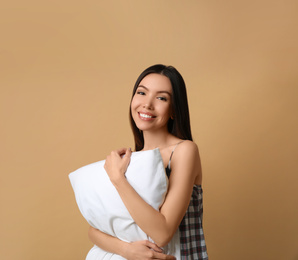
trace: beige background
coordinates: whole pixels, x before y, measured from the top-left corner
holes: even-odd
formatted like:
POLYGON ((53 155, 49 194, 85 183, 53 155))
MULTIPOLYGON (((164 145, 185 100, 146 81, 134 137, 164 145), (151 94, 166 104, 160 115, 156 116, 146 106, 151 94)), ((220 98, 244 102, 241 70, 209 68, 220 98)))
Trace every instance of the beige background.
POLYGON ((46 260, 61 259, 82 260, 91 246, 87 236, 87 225, 78 210, 67 174, 84 165, 103 159, 110 150, 124 146, 134 146, 128 122, 128 106, 133 84, 141 71, 152 64, 161 63, 174 65, 184 76, 188 89, 193 135, 200 148, 204 174, 204 225, 210 260, 298 260, 298 210, 297 123, 298 72, 297 1, 169 1, 74 1, 64 0, 46 1, 16 1, 1 3, 0 16, 1 47, 0 52, 1 117, 0 258, 7 260, 46 260))

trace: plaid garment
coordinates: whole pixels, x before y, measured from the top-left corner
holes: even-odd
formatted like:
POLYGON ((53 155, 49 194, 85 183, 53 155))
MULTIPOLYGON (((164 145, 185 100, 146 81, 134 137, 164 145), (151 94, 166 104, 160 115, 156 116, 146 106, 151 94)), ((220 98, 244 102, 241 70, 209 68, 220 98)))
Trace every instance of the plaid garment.
POLYGON ((194 185, 192 195, 189 206, 183 219, 179 227, 180 235, 181 260, 207 260, 208 258, 202 224, 203 205, 202 204, 202 190, 201 186, 194 185))

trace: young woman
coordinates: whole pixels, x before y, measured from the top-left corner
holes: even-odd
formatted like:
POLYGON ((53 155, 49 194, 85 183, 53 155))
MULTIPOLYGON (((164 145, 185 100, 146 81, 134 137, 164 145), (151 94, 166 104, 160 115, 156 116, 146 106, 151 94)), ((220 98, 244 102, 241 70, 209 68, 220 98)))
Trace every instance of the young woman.
POLYGON ((155 210, 138 195, 125 178, 125 173, 130 161, 131 150, 126 148, 114 151, 106 158, 105 169, 130 214, 136 223, 154 242, 146 241, 139 241, 128 243, 106 234, 92 227, 89 230, 89 237, 92 242, 102 249, 122 256, 127 259, 175 259, 175 257, 163 254, 162 247, 166 246, 176 234, 179 238, 180 252, 175 256, 179 259, 208 259, 202 226, 202 190, 201 186, 202 178, 200 159, 197 146, 192 140, 186 90, 184 80, 180 74, 174 67, 161 65, 154 65, 143 71, 135 83, 130 106, 130 120, 134 136, 136 151, 144 151, 159 148, 163 161, 166 173, 169 179, 169 188, 164 202, 159 211, 155 210))

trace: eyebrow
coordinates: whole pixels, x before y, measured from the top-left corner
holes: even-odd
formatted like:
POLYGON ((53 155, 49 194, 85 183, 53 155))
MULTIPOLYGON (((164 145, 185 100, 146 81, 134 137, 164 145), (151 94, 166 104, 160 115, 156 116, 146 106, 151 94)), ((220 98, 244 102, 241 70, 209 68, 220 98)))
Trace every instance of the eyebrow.
MULTIPOLYGON (((171 93, 167 91, 157 91, 157 93, 165 93, 169 95, 170 97, 171 95, 171 93)), ((148 91, 150 90, 146 87, 142 85, 139 85, 138 88, 141 87, 147 90, 148 91)))

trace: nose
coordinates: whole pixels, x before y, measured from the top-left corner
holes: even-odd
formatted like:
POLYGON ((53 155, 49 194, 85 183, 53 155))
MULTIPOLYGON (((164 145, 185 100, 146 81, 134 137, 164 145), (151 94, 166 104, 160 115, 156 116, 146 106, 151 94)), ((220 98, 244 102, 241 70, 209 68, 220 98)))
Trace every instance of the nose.
POLYGON ((153 102, 153 98, 148 96, 144 101, 143 106, 143 108, 150 110, 153 110, 154 107, 153 102))

